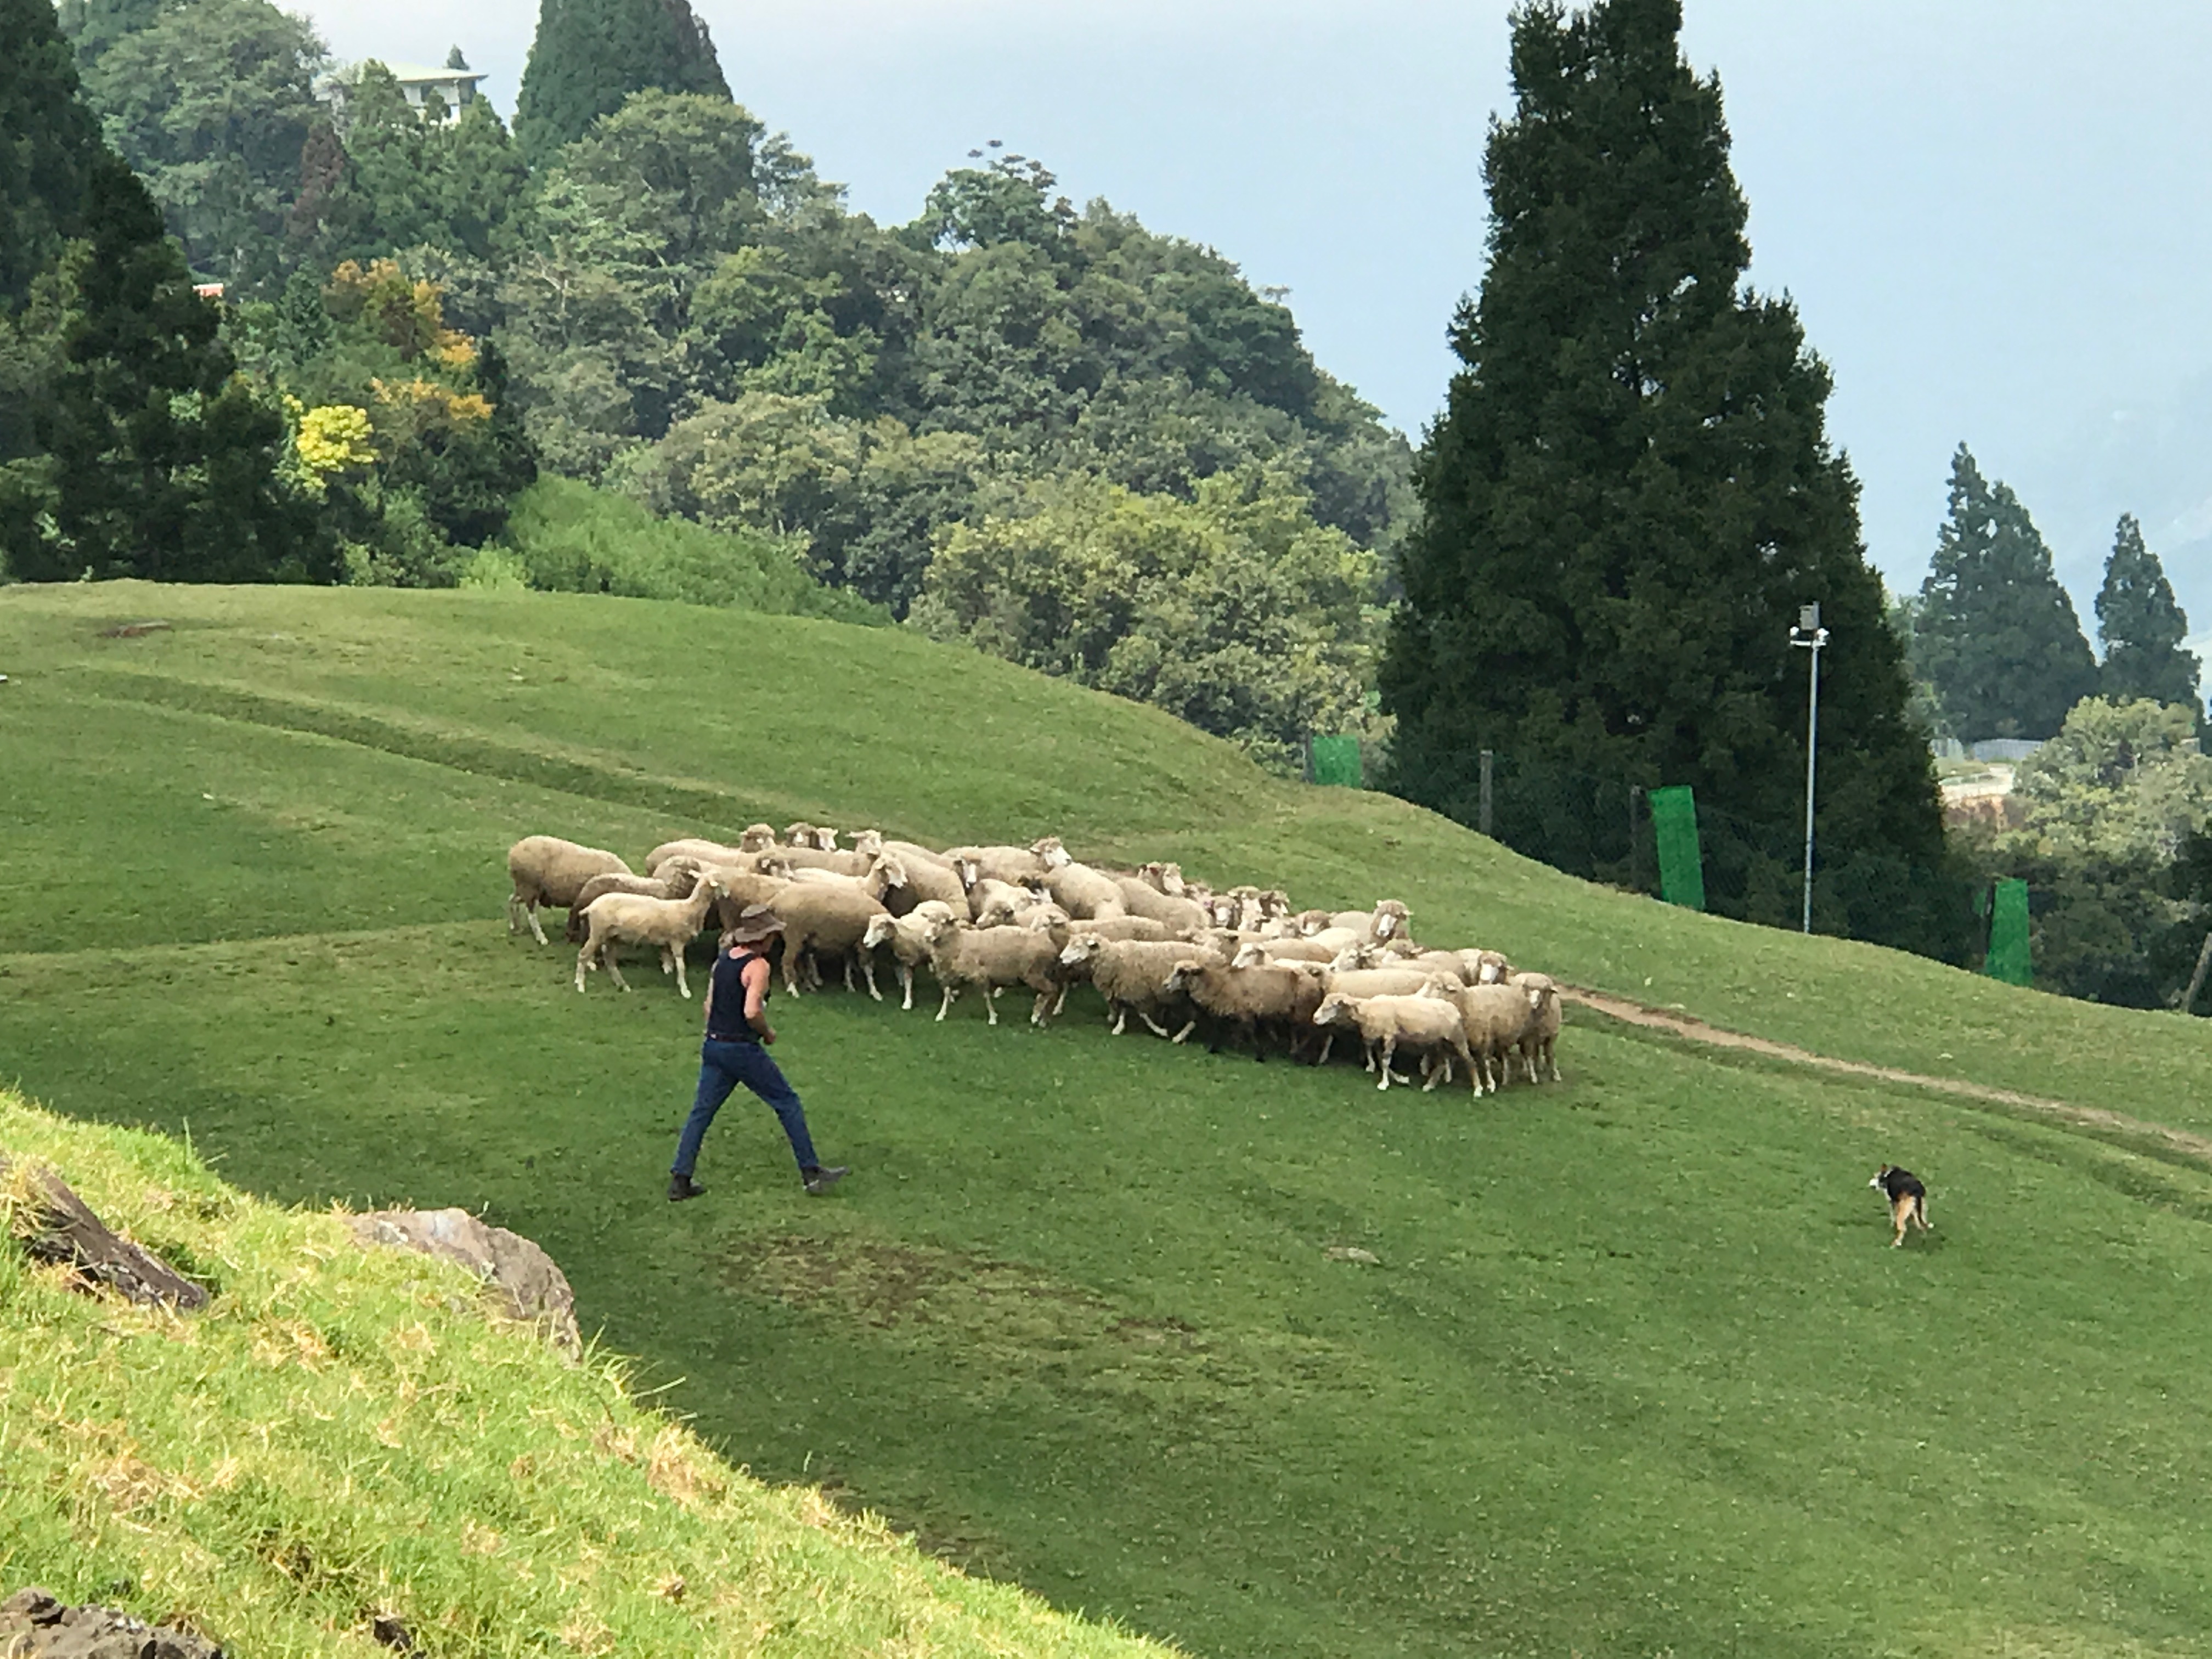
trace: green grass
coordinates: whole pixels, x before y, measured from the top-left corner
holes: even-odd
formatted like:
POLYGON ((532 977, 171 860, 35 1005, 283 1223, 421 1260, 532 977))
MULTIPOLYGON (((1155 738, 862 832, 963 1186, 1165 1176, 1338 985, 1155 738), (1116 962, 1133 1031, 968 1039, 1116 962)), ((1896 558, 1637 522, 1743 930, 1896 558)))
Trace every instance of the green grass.
POLYGON ((1019 1593, 966 1581, 915 1553, 874 1520, 846 1516, 814 1490, 772 1491, 736 1474, 684 1430, 632 1396, 627 1365, 597 1352, 573 1369, 532 1328, 498 1320, 465 1271, 405 1252, 362 1248, 342 1222, 245 1199, 171 1139, 59 1121, 0 1090, 0 1144, 58 1164, 101 1214, 219 1287, 207 1313, 186 1318, 83 1295, 62 1273, 0 1249, 0 1370, 8 1479, 0 1484, 0 1576, 193 1627, 252 1655, 380 1654, 372 1621, 397 1617, 427 1655, 936 1652, 985 1656, 1015 1650, 1133 1658, 1161 1650, 1056 1616, 1019 1593))
POLYGON ((506 841, 544 830, 640 854, 666 835, 801 816, 940 840, 1059 834, 1093 854, 1172 857, 1220 882, 1265 878, 1307 903, 1405 897, 1426 937, 1500 945, 1527 964, 1826 1053, 2010 1087, 2188 1128, 2212 1127, 2200 1025, 2064 1002, 1865 947, 1737 927, 1576 884, 1401 803, 1281 785, 1166 717, 888 632, 599 599, 106 587, 0 592, 0 763, 16 881, 0 906, 0 1070, 70 1115, 190 1132, 229 1180, 286 1201, 463 1203, 544 1243, 575 1281, 581 1313, 738 1462, 879 1509, 944 1557, 1207 1653, 2185 1654, 2207 1652, 2212 1590, 2196 1513, 2212 1459, 2199 1393, 2212 1171, 2027 1117, 1577 1022, 1562 1044, 1568 1083, 1480 1103, 1104 1036, 1086 1000, 1048 1034, 825 997, 777 1006, 781 1048, 826 1151, 859 1170, 832 1201, 804 1200, 766 1114, 734 1103, 708 1143, 703 1202, 668 1207, 658 1186, 688 1096, 696 1015, 648 971, 635 996, 573 994, 567 954, 509 940, 499 919, 506 841), (1887 1158, 1930 1177, 1938 1233, 1895 1253, 1865 1175, 1887 1158), (176 629, 124 641, 97 630, 148 615, 176 629))

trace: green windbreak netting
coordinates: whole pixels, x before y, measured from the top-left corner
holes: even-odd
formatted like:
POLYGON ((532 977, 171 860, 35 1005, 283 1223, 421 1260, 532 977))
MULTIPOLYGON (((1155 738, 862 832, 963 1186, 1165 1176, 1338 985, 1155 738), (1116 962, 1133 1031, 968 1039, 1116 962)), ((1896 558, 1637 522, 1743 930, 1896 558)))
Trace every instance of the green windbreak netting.
POLYGON ((1364 787, 1360 739, 1355 735, 1329 736, 1315 735, 1310 738, 1310 769, 1313 783, 1360 788, 1364 787))
POLYGON ((1652 789, 1648 797, 1656 845, 1662 898, 1667 902, 1703 912, 1705 907, 1703 865, 1692 789, 1684 786, 1652 789))
POLYGON ((2023 879, 2002 879, 1996 883, 1989 946, 1984 969, 1987 975, 2014 985, 2028 986, 2033 978, 2029 933, 2029 888, 2023 879))

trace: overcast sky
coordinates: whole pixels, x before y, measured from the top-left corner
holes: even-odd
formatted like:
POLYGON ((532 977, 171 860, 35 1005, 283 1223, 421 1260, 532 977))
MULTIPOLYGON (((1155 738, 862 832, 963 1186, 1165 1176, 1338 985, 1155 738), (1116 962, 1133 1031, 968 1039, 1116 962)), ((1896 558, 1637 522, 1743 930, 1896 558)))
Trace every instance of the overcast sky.
MULTIPOLYGON (((2051 544, 2094 640, 2092 601, 2118 513, 2136 513, 2203 635, 2212 621, 2212 8, 2197 0, 1686 0, 1686 49, 1699 70, 1718 69, 1751 218, 1754 283, 1796 295, 1811 341, 1836 372, 1830 431, 1858 470, 1869 553, 1896 587, 1917 586, 1933 545, 1952 449, 1962 440, 2023 498, 2051 544)), ((1048 163, 1077 201, 1103 195, 1154 228, 1212 244, 1261 284, 1282 284, 1316 356, 1418 441, 1453 368, 1443 336, 1456 300, 1480 279, 1486 216, 1478 168, 1486 122, 1507 99, 1504 0, 806 0, 805 4, 697 0, 736 96, 848 186, 853 205, 890 222, 913 217, 930 182, 990 137, 1048 163)), ((536 0, 483 0, 463 9, 422 0, 313 0, 307 9, 339 55, 437 63, 458 42, 509 111, 535 21, 536 0)))

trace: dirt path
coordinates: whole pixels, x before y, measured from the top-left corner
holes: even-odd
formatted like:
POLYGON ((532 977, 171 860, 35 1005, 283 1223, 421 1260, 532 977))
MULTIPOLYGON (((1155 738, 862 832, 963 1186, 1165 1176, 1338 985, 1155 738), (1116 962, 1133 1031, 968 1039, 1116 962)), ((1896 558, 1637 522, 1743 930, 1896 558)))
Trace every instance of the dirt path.
POLYGON ((2100 1109, 2082 1107, 1956 1079, 1942 1078, 1822 1055, 1800 1048, 1718 1028, 1686 1014, 1656 1009, 1606 994, 1565 985, 1560 988, 1565 998, 1613 1020, 1699 1043, 1752 1053, 1833 1073, 1912 1086, 2021 1109, 2073 1125, 2149 1139, 2212 1169, 2212 1139, 2100 1109))

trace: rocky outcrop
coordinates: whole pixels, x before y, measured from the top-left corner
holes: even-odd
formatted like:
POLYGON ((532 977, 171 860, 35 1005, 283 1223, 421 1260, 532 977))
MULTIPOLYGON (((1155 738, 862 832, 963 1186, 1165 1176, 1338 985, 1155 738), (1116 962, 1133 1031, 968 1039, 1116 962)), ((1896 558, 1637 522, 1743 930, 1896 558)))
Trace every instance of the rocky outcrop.
POLYGON ((16 1659, 224 1659, 221 1647, 192 1632, 166 1626, 153 1626, 116 1610, 94 1606, 68 1607, 43 1589, 27 1588, 0 1602, 0 1652, 16 1659))
POLYGON ((580 1338, 574 1315, 574 1293, 562 1270, 538 1245, 505 1229, 489 1225, 462 1209, 452 1208, 434 1211, 377 1212, 354 1218, 352 1225, 366 1243, 412 1249, 459 1262, 483 1282, 500 1288, 514 1317, 539 1324, 551 1340, 572 1358, 580 1352, 580 1338))
MULTIPOLYGON (((27 1201, 16 1217, 15 1230, 33 1258, 70 1265, 85 1287, 106 1286, 141 1304, 166 1304, 183 1313, 205 1308, 210 1297, 206 1288, 185 1277, 150 1252, 112 1231, 58 1175, 50 1170, 33 1169, 24 1184, 27 1201)), ((0 1182, 8 1179, 15 1167, 5 1153, 0 1153, 0 1182)))

